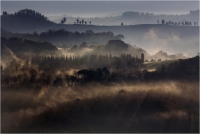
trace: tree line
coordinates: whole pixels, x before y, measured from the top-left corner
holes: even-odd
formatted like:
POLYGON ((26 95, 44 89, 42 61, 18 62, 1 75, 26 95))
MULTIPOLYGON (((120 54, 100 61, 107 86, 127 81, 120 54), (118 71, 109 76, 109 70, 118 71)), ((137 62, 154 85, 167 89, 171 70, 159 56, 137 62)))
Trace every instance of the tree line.
MULTIPOLYGON (((179 22, 181 21, 177 22, 171 21, 165 21, 163 18, 160 23, 159 19, 158 21, 157 19, 157 24, 168 25, 181 26, 192 26, 192 22, 191 21, 187 21, 183 22, 185 21, 179 22)), ((198 22, 194 22, 193 24, 194 26, 198 26, 198 22)))
POLYGON ((133 57, 129 54, 122 54, 120 57, 112 56, 111 52, 110 55, 95 55, 97 54, 78 56, 59 56, 61 57, 55 56, 36 56, 29 60, 23 61, 25 62, 20 61, 20 62, 15 60, 5 67, 1 66, 2 78, 4 85, 10 85, 10 83, 17 84, 15 83, 25 84, 30 83, 30 85, 38 85, 35 83, 43 83, 43 84, 51 78, 52 82, 55 81, 55 83, 62 83, 63 77, 67 78, 68 84, 71 80, 72 85, 75 82, 80 83, 84 77, 88 79, 82 81, 89 81, 87 80, 93 81, 97 80, 102 81, 101 79, 108 78, 110 75, 110 71, 122 71, 124 72, 130 70, 138 70, 143 61, 141 58, 133 57), (56 76, 56 72, 59 71, 64 72, 71 69, 79 70, 70 76, 66 73, 61 74, 56 76), (80 68, 83 68, 82 72, 80 68), (87 67, 89 69, 83 69, 87 67), (97 67, 99 69, 94 69, 97 67))
POLYGON ((3 16, 7 16, 5 15, 10 16, 14 16, 22 18, 27 18, 27 19, 31 18, 35 18, 39 21, 40 20, 41 22, 41 20, 45 21, 49 21, 49 19, 40 13, 34 10, 30 9, 23 9, 21 10, 20 10, 14 13, 15 14, 10 14, 6 11, 3 11, 3 16))
MULTIPOLYGON (((163 65, 157 68, 155 71, 151 72, 147 70, 140 71, 140 67, 143 63, 141 58, 136 59, 129 55, 123 54, 119 57, 114 57, 110 56, 106 58, 111 62, 110 66, 96 66, 95 59, 97 64, 102 57, 100 56, 98 57, 95 55, 79 57, 64 57, 43 57, 43 59, 39 58, 31 61, 31 63, 28 59, 22 67, 18 62, 13 62, 4 69, 1 65, 2 77, 2 86, 12 86, 16 87, 21 86, 36 88, 37 89, 43 87, 48 88, 52 87, 61 88, 65 86, 73 86, 92 82, 96 82, 100 83, 105 84, 112 82, 116 82, 118 83, 123 82, 130 83, 147 82, 151 81, 168 80, 178 80, 182 79, 189 80, 199 80, 199 56, 194 57, 189 59, 179 60, 168 65, 163 65), (66 73, 67 67, 75 65, 80 67, 84 60, 87 60, 86 63, 91 63, 95 64, 92 69, 89 65, 86 69, 86 66, 81 69, 76 69, 72 74, 66 73)), ((106 62, 105 57, 102 60, 106 62)))
POLYGON ((118 57, 116 56, 112 56, 112 53, 108 54, 110 55, 100 55, 94 54, 78 56, 73 55, 67 56, 62 55, 60 56, 47 55, 43 56, 34 56, 30 61, 30 63, 34 65, 38 65, 39 69, 42 70, 54 69, 57 70, 63 69, 67 70, 72 68, 75 69, 86 68, 90 68, 101 67, 99 68, 105 67, 119 71, 120 70, 124 71, 133 70, 137 70, 142 63, 143 61, 143 59, 136 57, 131 56, 131 54, 120 54, 122 55, 118 57))
POLYGON ((46 17, 40 13, 30 9, 23 9, 18 11, 13 14, 8 14, 5 10, 1 18, 1 22, 2 28, 6 29, 10 31, 19 31, 23 29, 25 30, 23 31, 29 31, 31 29, 43 28, 45 26, 50 26, 55 25, 55 23, 51 21, 46 17))
POLYGON ((83 24, 87 25, 87 23, 89 23, 91 26, 91 21, 88 21, 88 22, 84 20, 82 19, 83 20, 76 19, 76 23, 75 21, 74 24, 80 24, 85 25, 83 24))
POLYGON ((114 35, 114 33, 109 31, 107 32, 102 32, 94 33, 94 31, 90 30, 84 31, 86 32, 82 32, 74 31, 76 32, 67 31, 64 29, 59 29, 57 30, 51 29, 45 32, 41 32, 40 34, 36 32, 34 32, 31 34, 24 34, 20 37, 22 38, 36 41, 51 42, 56 46, 63 47, 71 47, 74 45, 81 44, 82 42, 93 43, 103 44, 110 40, 120 40, 124 39, 124 36, 120 34, 118 35, 114 35))

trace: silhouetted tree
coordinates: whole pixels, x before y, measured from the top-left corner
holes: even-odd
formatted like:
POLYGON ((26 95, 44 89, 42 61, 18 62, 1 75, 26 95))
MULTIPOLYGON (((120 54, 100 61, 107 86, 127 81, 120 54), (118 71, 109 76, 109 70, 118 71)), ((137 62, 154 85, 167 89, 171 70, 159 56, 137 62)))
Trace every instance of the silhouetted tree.
POLYGON ((1 64, 1 72, 3 72, 3 66, 1 64))
POLYGON ((120 39, 124 39, 124 36, 120 34, 115 36, 120 39))
POLYGON ((142 52, 141 57, 142 62, 144 62, 144 54, 142 52))
POLYGON ((3 15, 7 15, 9 14, 5 11, 3 11, 3 15))
POLYGON ((65 17, 61 20, 61 24, 63 24, 67 21, 65 17))
POLYGON ((29 60, 27 59, 25 64, 26 68, 28 68, 29 62, 29 60))
POLYGON ((164 26, 165 22, 165 21, 163 20, 161 21, 164 26))
POLYGON ((61 77, 57 77, 53 82, 53 85, 56 87, 63 87, 64 82, 63 81, 61 77))
POLYGON ((16 71, 18 71, 18 66, 16 64, 15 69, 16 67, 16 71))
POLYGON ((70 80, 72 85, 73 85, 78 82, 78 78, 76 76, 72 75, 71 77, 70 75, 70 80))
POLYGON ((188 21, 185 21, 185 25, 188 26, 188 21))
POLYGON ((79 19, 75 20, 77 21, 77 24, 79 24, 79 19))
POLYGON ((117 50, 115 51, 122 50, 126 50, 128 47, 128 45, 122 41, 120 40, 109 40, 106 46, 107 49, 110 50, 117 50))
POLYGON ((85 42, 83 42, 80 46, 80 48, 86 48, 87 47, 87 43, 85 42))
POLYGON ((72 50, 76 50, 78 48, 77 45, 75 45, 70 49, 72 50))
POLYGON ((102 70, 103 73, 105 77, 108 77, 110 75, 110 71, 106 68, 104 67, 102 70))

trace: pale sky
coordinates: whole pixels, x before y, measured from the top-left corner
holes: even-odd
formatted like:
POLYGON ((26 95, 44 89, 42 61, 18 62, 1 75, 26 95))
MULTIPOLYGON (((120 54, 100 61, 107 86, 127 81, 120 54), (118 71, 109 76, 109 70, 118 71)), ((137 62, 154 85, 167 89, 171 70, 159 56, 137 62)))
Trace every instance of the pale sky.
POLYGON ((199 9, 199 2, 197 1, 125 1, 72 1, 21 1, 1 1, 1 12, 6 11, 9 13, 13 13, 21 9, 25 9, 26 8, 35 10, 46 16, 60 16, 64 14, 73 16, 78 17, 76 16, 85 17, 92 17, 105 16, 114 13, 119 13, 127 11, 132 11, 147 12, 157 14, 188 14, 190 10, 195 10, 199 9))

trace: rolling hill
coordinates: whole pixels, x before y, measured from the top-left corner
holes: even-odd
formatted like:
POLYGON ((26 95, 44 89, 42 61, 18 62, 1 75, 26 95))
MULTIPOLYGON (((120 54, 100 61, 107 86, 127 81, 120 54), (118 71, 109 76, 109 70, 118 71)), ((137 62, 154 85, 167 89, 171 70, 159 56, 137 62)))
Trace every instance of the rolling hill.
POLYGON ((30 9, 23 9, 16 12, 13 14, 5 14, 1 15, 1 24, 2 28, 7 30, 9 31, 22 32, 28 32, 35 29, 43 27, 47 27, 52 25, 56 23, 49 21, 47 17, 46 17, 40 13, 30 9))
POLYGON ((122 34, 126 38, 123 40, 131 45, 135 45, 149 51, 152 55, 159 51, 165 51, 172 54, 179 53, 187 54, 185 55, 191 57, 196 55, 198 51, 199 45, 199 26, 176 26, 172 25, 152 24, 126 25, 128 26, 104 26, 92 25, 70 24, 57 24, 50 21, 43 15, 37 12, 28 9, 24 9, 19 11, 14 14, 2 15, 1 18, 1 25, 3 29, 14 33, 32 33, 35 31, 39 33, 50 30, 54 30, 63 29, 67 31, 74 32, 78 31, 79 33, 84 32, 88 30, 92 30, 94 32, 111 32, 115 35, 122 34))

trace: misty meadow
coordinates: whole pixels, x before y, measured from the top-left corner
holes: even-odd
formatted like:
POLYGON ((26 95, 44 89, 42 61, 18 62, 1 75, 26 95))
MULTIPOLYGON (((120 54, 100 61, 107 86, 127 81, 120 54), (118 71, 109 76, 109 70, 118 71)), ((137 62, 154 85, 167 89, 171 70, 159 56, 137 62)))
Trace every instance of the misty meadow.
POLYGON ((197 1, 189 2, 176 2, 172 1, 158 2, 141 2, 137 1, 123 2, 80 2, 72 1, 52 2, 3 1, 1 13, 1 106, 1 133, 8 133, 118 133, 199 133, 199 9, 197 1), (63 8, 64 4, 67 8, 63 8), (173 5, 177 5, 175 9, 173 5), (185 7, 184 11, 181 7, 185 7))

